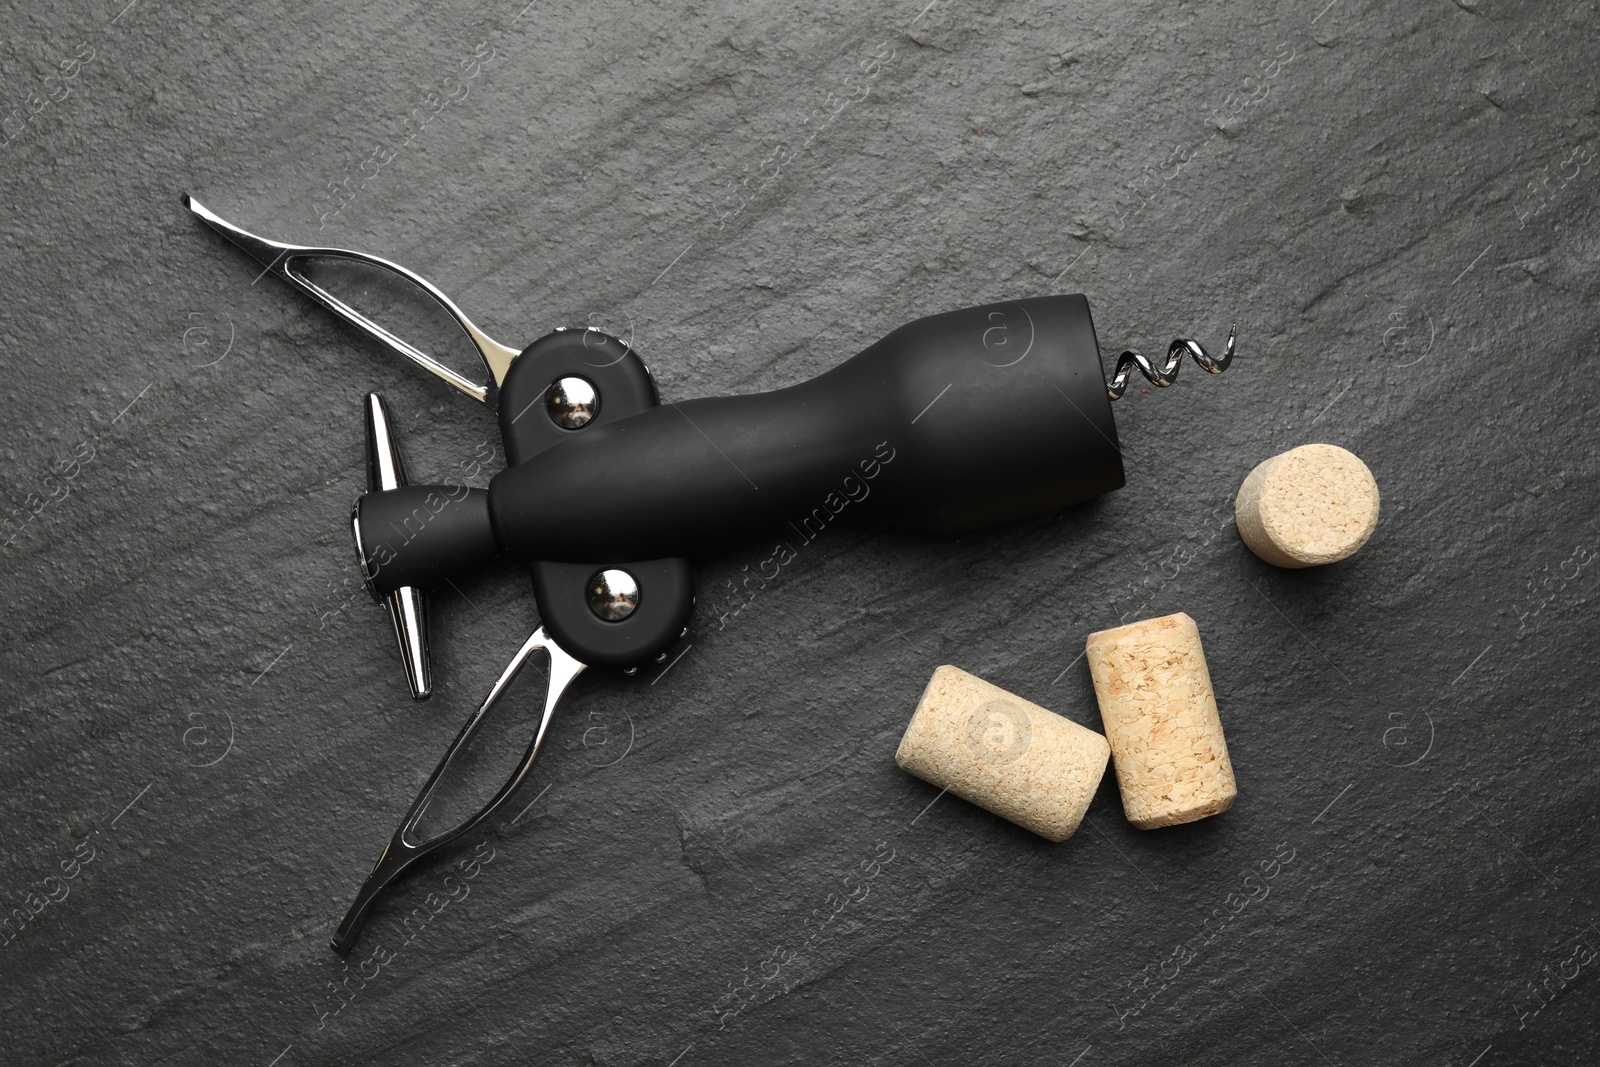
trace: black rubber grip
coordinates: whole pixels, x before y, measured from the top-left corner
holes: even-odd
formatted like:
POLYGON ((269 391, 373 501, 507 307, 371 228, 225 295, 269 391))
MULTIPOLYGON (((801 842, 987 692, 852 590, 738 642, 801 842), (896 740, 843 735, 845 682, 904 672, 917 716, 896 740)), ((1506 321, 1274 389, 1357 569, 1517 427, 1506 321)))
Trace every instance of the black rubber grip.
POLYGON ((1088 303, 1080 294, 1011 301, 933 316, 903 326, 837 368, 803 384, 764 394, 694 400, 660 406, 588 431, 502 471, 490 483, 488 505, 496 539, 504 552, 528 561, 695 556, 726 550, 787 526, 802 534, 837 517, 954 533, 1057 510, 1120 487, 1125 479, 1088 303))

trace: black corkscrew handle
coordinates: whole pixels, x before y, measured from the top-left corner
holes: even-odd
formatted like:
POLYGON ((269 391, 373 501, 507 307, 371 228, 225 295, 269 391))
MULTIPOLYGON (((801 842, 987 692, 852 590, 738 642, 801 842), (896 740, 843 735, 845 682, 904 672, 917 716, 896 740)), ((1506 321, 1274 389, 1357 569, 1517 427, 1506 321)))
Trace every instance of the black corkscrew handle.
POLYGON ((838 516, 917 529, 957 532, 1053 511, 1121 487, 1125 477, 1087 300, 1082 296, 1056 296, 993 304, 924 318, 902 327, 834 369, 803 383, 774 392, 669 403, 587 432, 508 468, 492 479, 485 503, 499 549, 520 559, 568 560, 706 555, 786 529, 803 536, 838 516))
POLYGON ((845 363, 809 381, 773 392, 668 403, 574 433, 499 472, 486 492, 428 485, 369 495, 360 502, 363 524, 375 529, 398 528, 426 501, 457 500, 425 538, 399 545, 375 572, 379 586, 434 585, 503 553, 528 562, 704 556, 788 529, 807 537, 837 517, 927 530, 958 532, 1057 510, 1123 486, 1124 474, 1088 301, 1075 294, 997 303, 923 318, 896 330, 845 363))
POLYGON ((806 538, 835 517, 952 533, 1054 511, 1121 487, 1125 479, 1087 298, 1076 294, 1003 302, 923 318, 900 328, 838 367, 804 383, 772 392, 669 403, 580 432, 499 472, 485 491, 419 486, 362 498, 363 523, 382 530, 391 511, 397 526, 428 496, 470 493, 427 537, 402 547, 376 571, 382 585, 433 585, 502 553, 527 562, 704 556, 788 529, 806 538))

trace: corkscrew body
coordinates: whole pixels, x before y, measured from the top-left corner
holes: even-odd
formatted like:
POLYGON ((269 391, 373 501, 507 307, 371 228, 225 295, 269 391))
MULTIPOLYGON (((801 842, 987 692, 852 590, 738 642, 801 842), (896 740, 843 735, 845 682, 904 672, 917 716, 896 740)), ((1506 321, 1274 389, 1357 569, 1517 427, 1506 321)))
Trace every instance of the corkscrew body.
POLYGON ((445 755, 369 876, 334 940, 336 951, 348 951, 377 895, 415 861, 473 828, 500 809, 527 776, 562 691, 588 666, 634 669, 671 649, 687 632, 695 600, 692 558, 733 548, 775 531, 808 541, 838 517, 953 534, 1054 512, 1121 487, 1126 479, 1111 408, 1136 368, 1158 387, 1172 384, 1185 351, 1210 373, 1223 371, 1234 357, 1234 331, 1219 358, 1189 338, 1174 341, 1161 368, 1135 352, 1124 352, 1107 384, 1086 296, 1035 296, 933 315, 903 325, 817 378, 767 393, 662 402, 650 371, 629 344, 593 329, 554 329, 519 350, 489 338, 439 288, 397 264, 352 250, 282 244, 245 231, 186 197, 189 209, 277 275, 373 339, 495 411, 508 464, 485 487, 409 484, 389 409, 376 393, 365 398, 369 487, 353 508, 352 527, 362 574, 374 595, 388 606, 412 695, 426 697, 431 684, 423 590, 438 587, 500 555, 527 565, 541 621, 445 755), (474 383, 306 276, 299 268, 318 258, 359 262, 407 280, 454 318, 482 359, 492 380, 474 383), (470 759, 474 738, 524 664, 537 652, 547 657, 549 682, 536 734, 508 782, 466 821, 434 827, 429 807, 470 759))

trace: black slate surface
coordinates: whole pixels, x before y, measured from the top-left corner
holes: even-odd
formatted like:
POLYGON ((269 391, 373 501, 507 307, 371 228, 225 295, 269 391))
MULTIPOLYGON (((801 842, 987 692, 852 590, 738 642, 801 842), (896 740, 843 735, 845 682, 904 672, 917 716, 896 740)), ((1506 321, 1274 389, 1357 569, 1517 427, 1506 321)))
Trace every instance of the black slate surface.
POLYGON ((567 0, 345 6, 73 1, 7 6, 0 24, 4 518, 3 775, 0 1060, 8 1063, 895 1064, 1585 1064, 1596 1060, 1595 686, 1597 201, 1596 4, 1523 0, 1202 4, 582 4, 567 0), (670 399, 781 387, 820 372, 906 320, 968 304, 1060 291, 1088 293, 1106 349, 1241 330, 1235 369, 1117 404, 1129 486, 1072 512, 958 539, 839 527, 814 543, 735 614, 732 588, 771 546, 705 561, 697 623, 670 669, 581 681, 514 811, 409 879, 383 903, 347 966, 327 949, 330 930, 432 762, 536 620, 523 575, 497 566, 436 603, 434 701, 408 702, 382 614, 359 589, 346 518, 363 481, 359 397, 385 391, 417 477, 444 477, 495 435, 489 413, 397 361, 259 269, 181 208, 187 190, 237 222, 283 240, 356 246, 422 270, 506 341, 525 342, 559 324, 593 324, 634 339, 670 399), (1090 630, 1181 609, 1199 620, 1242 791, 1233 811, 1198 825, 1144 834, 1126 825, 1109 776, 1077 837, 1053 846, 897 771, 891 753, 932 668, 948 661, 1098 729, 1081 646, 1090 630), (1258 563, 1231 528, 1231 495, 1260 459, 1309 440, 1350 447, 1376 472, 1385 508, 1373 542, 1343 565, 1291 574, 1258 563))

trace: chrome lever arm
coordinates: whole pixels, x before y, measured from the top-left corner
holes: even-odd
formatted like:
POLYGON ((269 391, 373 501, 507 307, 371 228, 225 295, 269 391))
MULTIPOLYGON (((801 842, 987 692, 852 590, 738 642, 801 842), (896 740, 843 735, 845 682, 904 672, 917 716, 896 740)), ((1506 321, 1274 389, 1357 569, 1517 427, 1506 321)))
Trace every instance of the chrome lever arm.
POLYGON ((560 697, 586 666, 549 639, 542 625, 534 632, 513 657, 477 711, 461 730, 432 774, 368 876, 332 939, 333 950, 341 955, 349 953, 377 896, 413 863, 479 825, 497 811, 515 792, 530 772, 560 697), (454 828, 419 842, 413 837, 443 776, 468 747, 490 712, 534 652, 543 649, 550 660, 549 682, 538 727, 515 772, 481 810, 454 828))
POLYGON ((496 408, 499 388, 519 351, 494 340, 470 320, 450 298, 425 278, 393 262, 361 252, 338 248, 294 245, 269 240, 224 220, 187 194, 183 203, 197 216, 249 254, 270 272, 302 290, 311 298, 395 352, 491 408, 496 408), (311 258, 344 259, 388 270, 415 284, 449 313, 472 342, 493 380, 478 385, 388 330, 294 269, 296 261, 311 258))

